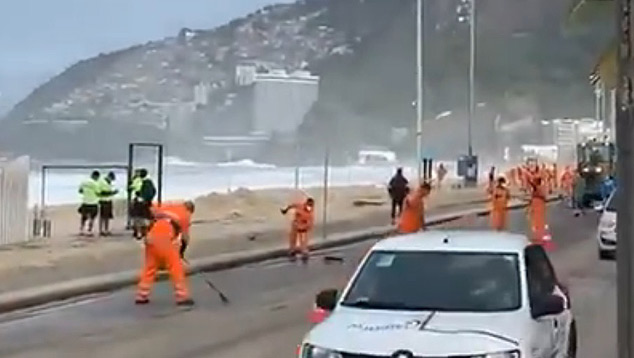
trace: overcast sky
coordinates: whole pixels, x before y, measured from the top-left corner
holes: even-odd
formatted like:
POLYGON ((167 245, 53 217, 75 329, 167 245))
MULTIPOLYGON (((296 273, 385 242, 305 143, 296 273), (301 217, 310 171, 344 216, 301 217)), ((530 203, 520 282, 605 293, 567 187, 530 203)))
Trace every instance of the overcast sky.
POLYGON ((183 27, 198 28, 213 28, 271 3, 292 2, 291 0, 0 0, 0 93, 0 114, 11 104, 25 96, 33 88, 78 60, 94 56, 100 53, 174 35, 183 27))

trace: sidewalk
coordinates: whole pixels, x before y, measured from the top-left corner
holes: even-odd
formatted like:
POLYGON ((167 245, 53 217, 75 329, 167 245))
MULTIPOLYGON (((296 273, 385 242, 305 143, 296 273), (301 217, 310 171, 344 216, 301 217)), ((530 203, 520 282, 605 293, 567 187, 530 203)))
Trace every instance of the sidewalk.
MULTIPOLYGON (((72 234, 76 224, 73 216, 61 221, 58 216, 55 222, 54 236, 50 239, 27 244, 0 248, 0 293, 28 288, 91 276, 136 269, 141 266, 142 245, 125 233, 106 238, 80 238, 72 234)), ((192 230, 192 243, 188 251, 188 259, 194 259, 221 254, 267 248, 286 242, 287 219, 279 213, 279 209, 291 195, 291 191, 269 190, 255 192, 243 191, 228 195, 211 195, 197 201, 197 212, 192 230)), ((389 207, 384 188, 370 187, 332 188, 329 197, 327 233, 333 234, 389 224, 389 207), (360 199, 384 202, 379 206, 354 206, 353 202, 360 199)), ((485 200, 484 189, 448 190, 433 193, 427 203, 430 215, 482 206, 485 200)), ((318 224, 315 234, 315 240, 322 240, 322 217, 319 188, 308 192, 318 200, 316 217, 318 224)))

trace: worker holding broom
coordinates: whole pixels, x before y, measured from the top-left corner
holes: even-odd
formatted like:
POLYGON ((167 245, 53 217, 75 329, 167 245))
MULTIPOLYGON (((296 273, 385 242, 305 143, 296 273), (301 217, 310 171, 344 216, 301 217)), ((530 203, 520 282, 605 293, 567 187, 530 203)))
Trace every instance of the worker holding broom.
POLYGON ((179 306, 191 306, 195 303, 190 296, 186 281, 186 273, 182 261, 183 256, 189 242, 189 232, 191 224, 191 217, 195 209, 194 202, 188 201, 181 204, 170 204, 162 206, 156 206, 152 208, 152 216, 145 240, 145 257, 143 267, 138 285, 135 302, 137 304, 149 304, 149 297, 158 269, 165 264, 175 289, 176 301, 179 306))

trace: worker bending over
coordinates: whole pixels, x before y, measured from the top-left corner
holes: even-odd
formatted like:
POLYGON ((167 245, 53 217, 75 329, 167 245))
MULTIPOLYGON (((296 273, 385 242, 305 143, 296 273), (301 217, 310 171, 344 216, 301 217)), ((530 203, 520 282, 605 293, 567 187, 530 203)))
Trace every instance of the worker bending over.
POLYGON ((415 233, 425 229, 425 208, 424 201, 431 191, 431 184, 424 182, 407 196, 404 203, 404 208, 399 221, 398 228, 398 232, 401 234, 415 233))
POLYGON ((164 265, 167 269, 175 290, 176 301, 178 305, 189 306, 194 304, 189 292, 186 281, 186 273, 181 259, 189 242, 189 232, 191 224, 191 217, 195 210, 194 203, 189 201, 181 204, 171 204, 152 208, 152 218, 145 239, 145 259, 138 286, 135 302, 137 304, 149 304, 149 297, 158 269, 164 265))
POLYGON ((495 186, 487 190, 491 201, 490 223, 492 229, 498 231, 503 231, 507 229, 508 215, 508 205, 511 198, 511 193, 507 186, 506 179, 503 177, 498 178, 495 186))
POLYGON ((309 242, 314 226, 314 199, 309 197, 303 202, 291 204, 285 208, 281 209, 282 214, 286 215, 289 210, 294 210, 294 218, 291 224, 289 235, 289 249, 288 253, 291 260, 295 260, 297 254, 301 254, 302 261, 307 262, 309 258, 309 242))

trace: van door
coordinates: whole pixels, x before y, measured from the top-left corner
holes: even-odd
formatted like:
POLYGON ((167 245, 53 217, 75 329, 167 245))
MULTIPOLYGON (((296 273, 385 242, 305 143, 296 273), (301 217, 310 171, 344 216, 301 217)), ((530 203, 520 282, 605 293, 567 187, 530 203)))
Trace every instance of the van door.
MULTIPOLYGON (((553 268, 543 248, 539 245, 531 245, 525 249, 525 256, 528 287, 529 302, 532 310, 535 303, 541 301, 545 297, 552 295, 557 291, 557 280, 553 268)), ((533 334, 532 350, 534 355, 538 357, 556 357, 559 350, 559 343, 561 331, 560 328, 562 323, 560 315, 552 315, 538 318, 534 320, 535 326, 535 330, 533 334)))

